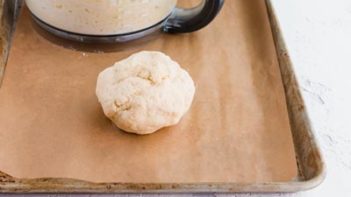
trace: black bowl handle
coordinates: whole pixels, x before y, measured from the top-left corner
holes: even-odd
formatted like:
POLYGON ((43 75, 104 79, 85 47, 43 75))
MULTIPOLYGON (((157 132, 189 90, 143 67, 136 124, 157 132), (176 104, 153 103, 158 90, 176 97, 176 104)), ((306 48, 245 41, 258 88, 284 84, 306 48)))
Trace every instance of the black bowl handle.
POLYGON ((163 27, 163 31, 169 33, 186 33, 196 31, 204 27, 210 23, 214 19, 221 9, 225 0, 203 0, 201 4, 197 7, 188 9, 176 8, 173 13, 170 17, 165 23, 163 27))

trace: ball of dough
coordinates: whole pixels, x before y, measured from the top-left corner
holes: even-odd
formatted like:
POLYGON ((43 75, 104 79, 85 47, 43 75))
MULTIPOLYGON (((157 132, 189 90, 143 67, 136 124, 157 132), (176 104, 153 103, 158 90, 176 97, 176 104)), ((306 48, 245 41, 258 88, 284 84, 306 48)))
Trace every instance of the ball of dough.
POLYGON ((161 128, 177 124, 183 115, 187 112, 191 105, 195 91, 194 83, 190 75, 168 56, 160 52, 142 51, 114 64, 113 66, 106 69, 99 74, 97 81, 96 93, 105 115, 109 118, 121 129, 128 132, 139 134, 149 134, 155 132, 161 128))

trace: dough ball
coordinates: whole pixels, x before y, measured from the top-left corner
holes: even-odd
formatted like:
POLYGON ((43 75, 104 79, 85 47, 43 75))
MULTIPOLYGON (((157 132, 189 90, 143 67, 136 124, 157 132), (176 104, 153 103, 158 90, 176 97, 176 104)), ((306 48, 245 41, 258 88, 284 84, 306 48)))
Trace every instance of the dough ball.
POLYGON ((168 56, 160 52, 142 51, 114 64, 113 66, 106 69, 99 74, 97 81, 96 94, 106 116, 112 120, 119 128, 125 131, 138 134, 150 134, 164 127, 170 126, 178 123, 183 115, 187 112, 191 105, 195 91, 194 83, 190 75, 168 56))

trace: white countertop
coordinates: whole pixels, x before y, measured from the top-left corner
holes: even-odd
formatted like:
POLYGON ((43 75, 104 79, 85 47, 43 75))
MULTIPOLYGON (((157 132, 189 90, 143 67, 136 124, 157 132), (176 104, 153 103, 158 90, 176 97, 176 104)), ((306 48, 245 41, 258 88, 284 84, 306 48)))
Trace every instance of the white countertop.
MULTIPOLYGON (((351 115, 349 115, 351 109, 351 0, 311 0, 307 1, 303 0, 273 0, 273 3, 277 9, 277 14, 280 20, 284 36, 293 62, 295 67, 295 71, 302 89, 303 94, 311 120, 313 125, 327 165, 327 176, 324 182, 319 186, 313 190, 291 194, 270 194, 266 196, 308 197, 339 196, 351 196, 351 115)), ((262 196, 262 194, 238 194, 236 195, 215 195, 218 196, 262 196)), ((108 196, 118 196, 116 195, 105 195, 108 196)))

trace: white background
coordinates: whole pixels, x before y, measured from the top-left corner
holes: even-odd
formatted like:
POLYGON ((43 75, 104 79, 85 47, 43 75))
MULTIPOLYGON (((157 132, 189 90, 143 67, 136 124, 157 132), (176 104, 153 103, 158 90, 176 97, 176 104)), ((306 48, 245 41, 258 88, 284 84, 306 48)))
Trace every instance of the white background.
MULTIPOLYGON (((319 197, 328 196, 347 197, 351 196, 351 106, 351 32, 351 0, 273 0, 273 3, 276 8, 283 32, 295 69, 311 119, 327 165, 327 176, 324 182, 318 187, 309 191, 292 194, 269 194, 268 197, 272 196, 303 197, 319 197)), ((234 194, 228 196, 262 196, 263 194, 234 194)))

